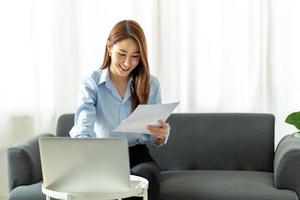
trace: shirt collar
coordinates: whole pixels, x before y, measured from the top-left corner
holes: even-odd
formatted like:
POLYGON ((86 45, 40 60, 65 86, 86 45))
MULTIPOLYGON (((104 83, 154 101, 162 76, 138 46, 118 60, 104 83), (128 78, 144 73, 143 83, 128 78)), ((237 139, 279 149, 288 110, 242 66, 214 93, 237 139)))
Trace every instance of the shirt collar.
MULTIPOLYGON (((110 89, 115 96, 118 97, 119 97, 119 95, 109 76, 109 69, 108 67, 103 69, 102 70, 98 83, 98 85, 105 83, 106 88, 110 89)), ((130 87, 131 87, 133 79, 132 75, 129 80, 127 85, 125 94, 123 100, 126 101, 131 95, 130 87)))
POLYGON ((99 82, 98 80, 98 85, 99 85, 109 80, 110 80, 108 71, 108 67, 107 67, 103 69, 102 70, 102 71, 100 75, 99 82))
MULTIPOLYGON (((98 84, 99 85, 102 83, 111 81, 110 77, 109 76, 109 67, 105 67, 107 68, 102 69, 102 72, 99 79, 98 84)), ((131 76, 128 82, 129 85, 131 85, 132 80, 133 82, 133 77, 131 76)))

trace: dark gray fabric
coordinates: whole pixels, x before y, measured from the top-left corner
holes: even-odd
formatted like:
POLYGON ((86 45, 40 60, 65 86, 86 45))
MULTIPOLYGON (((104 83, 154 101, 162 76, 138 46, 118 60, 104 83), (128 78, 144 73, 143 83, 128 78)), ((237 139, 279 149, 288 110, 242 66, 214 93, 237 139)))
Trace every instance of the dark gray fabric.
POLYGON ((7 150, 8 170, 9 192, 18 186, 23 185, 28 185, 36 183, 42 179, 42 175, 40 157, 39 147, 38 140, 41 137, 50 137, 54 135, 48 134, 40 134, 42 135, 35 136, 19 144, 14 145, 7 150))
POLYGON ((61 137, 70 137, 69 132, 73 126, 74 124, 74 114, 65 114, 60 116, 57 123, 56 136, 61 137))
POLYGON ((289 189, 293 190, 297 192, 299 199, 300 197, 300 138, 296 138, 290 135, 288 135, 282 139, 277 147, 275 155, 274 164, 274 181, 276 188, 283 189, 289 189))
POLYGON ((279 190, 274 188, 273 181, 273 174, 266 172, 240 171, 225 171, 219 170, 215 171, 211 170, 206 171, 204 170, 183 170, 181 171, 174 171, 162 172, 161 183, 161 200, 235 200, 298 200, 296 193, 290 190, 279 190))
POLYGON ((11 191, 9 195, 9 200, 46 200, 46 196, 42 193, 41 188, 41 182, 39 182, 35 184, 29 185, 20 186, 11 191))
MULTIPOLYGON (((285 148, 278 148, 276 152, 276 159, 274 164, 275 174, 269 172, 273 172, 274 144, 274 116, 269 114, 251 114, 207 113, 205 114, 172 114, 168 120, 172 128, 168 144, 160 148, 154 148, 150 145, 150 152, 162 170, 171 170, 162 172, 161 181, 161 200, 235 200, 299 200, 291 185, 288 185, 287 181, 291 180, 293 173, 285 175, 285 168, 281 166, 281 162, 290 164, 291 160, 286 160, 284 155, 288 152, 288 158, 293 158, 291 152, 287 151, 289 145, 282 142, 278 145, 285 148), (291 190, 279 190, 274 187, 273 179, 276 175, 278 187, 285 188, 291 187, 291 190), (250 170, 248 171, 238 171, 239 170, 250 170), (227 171, 225 169, 235 171, 227 171)), ((21 186, 10 192, 10 199, 35 200, 45 200, 45 196, 41 192, 40 184, 21 186)), ((69 137, 69 131, 72 127, 74 123, 74 114, 61 115, 58 121, 56 136, 69 137)), ((22 167, 16 175, 17 178, 19 172, 22 179, 27 180, 27 172, 23 174, 22 167)), ((26 155, 26 151, 20 150, 22 155, 19 157, 25 161, 30 160, 26 155)), ((23 169, 31 168, 31 164, 24 164, 23 169)), ((300 178, 296 178, 292 184, 297 185, 297 182, 300 178)), ((298 173, 297 168, 292 168, 294 173, 298 173)), ((300 166, 296 161, 293 167, 300 166)), ((17 163, 23 163, 23 161, 18 161, 17 163)), ((299 145, 297 142, 293 145, 299 145)))
POLYGON ((274 144, 274 116, 270 114, 246 114, 212 113, 198 114, 194 114, 172 114, 168 120, 171 127, 171 133, 167 144, 160 148, 156 148, 149 146, 152 155, 162 170, 197 169, 206 170, 204 169, 215 170, 239 170, 262 171, 273 172, 274 144))

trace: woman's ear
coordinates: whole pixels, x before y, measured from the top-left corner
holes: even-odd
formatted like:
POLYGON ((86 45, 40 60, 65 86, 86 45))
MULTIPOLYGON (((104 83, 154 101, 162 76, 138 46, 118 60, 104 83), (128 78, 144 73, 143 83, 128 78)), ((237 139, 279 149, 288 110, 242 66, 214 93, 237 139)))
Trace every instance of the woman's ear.
POLYGON ((106 43, 107 50, 109 54, 110 57, 111 55, 111 48, 112 50, 111 44, 109 40, 107 40, 107 45, 106 43))

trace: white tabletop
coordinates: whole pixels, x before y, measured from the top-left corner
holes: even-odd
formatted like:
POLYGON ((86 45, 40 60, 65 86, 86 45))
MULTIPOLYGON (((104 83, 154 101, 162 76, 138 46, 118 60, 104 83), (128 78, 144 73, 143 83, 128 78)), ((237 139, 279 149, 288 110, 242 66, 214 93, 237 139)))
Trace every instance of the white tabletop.
POLYGON ((49 200, 48 196, 49 197, 57 199, 74 200, 78 199, 83 200, 90 200, 111 199, 116 199, 125 198, 133 196, 139 196, 144 197, 144 200, 148 199, 147 198, 148 180, 142 177, 137 176, 133 175, 130 175, 130 178, 131 188, 125 191, 109 191, 105 192, 101 191, 101 192, 97 191, 85 193, 83 192, 77 193, 71 192, 73 193, 69 193, 62 191, 60 191, 59 188, 45 188, 43 183, 42 186, 42 191, 47 197, 49 200))

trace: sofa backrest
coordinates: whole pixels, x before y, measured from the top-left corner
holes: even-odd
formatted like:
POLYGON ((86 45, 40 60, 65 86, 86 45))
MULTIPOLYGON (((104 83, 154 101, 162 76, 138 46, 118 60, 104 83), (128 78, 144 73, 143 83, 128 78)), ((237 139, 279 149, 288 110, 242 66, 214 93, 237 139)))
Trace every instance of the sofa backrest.
MULTIPOLYGON (((160 167, 162 171, 167 170, 205 169, 212 170, 248 170, 273 172, 274 146, 274 124, 275 118, 272 114, 238 113, 177 113, 171 115, 167 121, 171 126, 171 133, 169 138, 167 144, 159 148, 149 145, 150 151, 153 157, 160 167)), ((74 114, 63 114, 58 120, 56 136, 69 137, 69 132, 74 123, 74 114)))
POLYGON ((72 113, 68 114, 65 114, 61 115, 58 119, 56 131, 56 136, 61 137, 70 137, 69 132, 73 126, 74 124, 74 114, 72 113))
POLYGON ((162 171, 167 170, 191 170, 195 169, 206 170, 241 170, 262 171, 273 172, 274 146, 274 123, 275 119, 273 115, 269 114, 239 113, 223 113, 181 114, 177 114, 173 114, 169 117, 168 121, 171 127, 171 132, 167 144, 159 148, 150 146, 150 151, 154 159, 156 160, 162 171))

